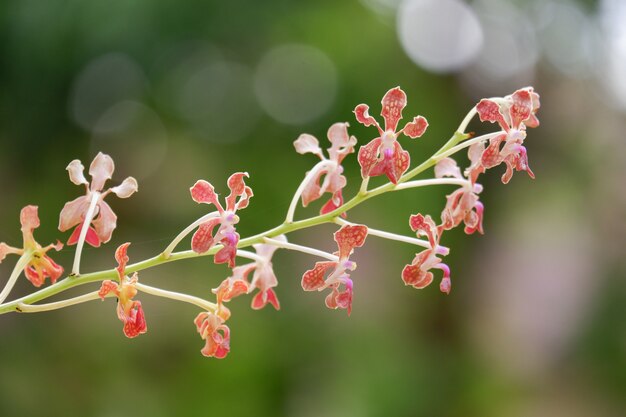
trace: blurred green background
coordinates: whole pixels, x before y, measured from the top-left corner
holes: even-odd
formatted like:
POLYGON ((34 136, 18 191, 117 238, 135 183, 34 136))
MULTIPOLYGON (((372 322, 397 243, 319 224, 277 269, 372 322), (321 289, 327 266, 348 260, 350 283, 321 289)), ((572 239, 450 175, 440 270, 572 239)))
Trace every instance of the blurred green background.
MULTIPOLYGON (((199 177, 210 181, 224 195, 226 178, 234 171, 248 170, 255 196, 237 228, 244 237, 281 223, 292 194, 316 157, 296 155, 291 142, 304 131, 325 142, 326 128, 336 121, 350 121, 352 133, 364 144, 375 133, 355 123, 351 110, 363 101, 378 115, 380 98, 390 88, 400 84, 410 98, 404 120, 421 113, 431 124, 423 139, 402 142, 415 162, 425 158, 448 138, 465 114, 481 97, 502 96, 531 83, 542 96, 541 127, 529 132, 527 145, 536 181, 519 172, 506 188, 499 182, 502 166, 483 176, 486 236, 465 236, 460 230, 445 234, 443 244, 449 245, 454 291, 446 298, 435 285, 421 291, 403 286, 399 271, 415 255, 415 248, 370 237, 365 247, 356 252, 354 313, 325 309, 322 294, 302 292, 300 276, 316 260, 301 254, 278 252, 274 259, 282 310, 252 311, 245 296, 231 302, 232 352, 224 361, 200 356, 201 341, 192 322, 196 308, 142 294, 149 334, 130 341, 123 336, 112 299, 39 315, 10 314, 0 317, 0 415, 5 416, 477 416, 623 416, 626 411, 626 330, 625 326, 626 152, 624 141, 626 102, 626 4, 620 0, 574 1, 439 0, 189 1, 154 0, 66 1, 4 0, 0 5, 0 241, 19 245, 19 209, 28 204, 38 204, 42 225, 35 235, 42 244, 68 238, 56 230, 60 208, 82 191, 68 181, 65 166, 77 157, 87 165, 99 150, 110 153, 116 162, 114 184, 131 174, 139 180, 140 192, 128 200, 108 199, 119 216, 118 228, 108 246, 84 251, 82 271, 114 267, 113 253, 118 244, 131 240, 131 262, 155 255, 185 226, 207 211, 190 200, 188 189, 199 177)), ((408 216, 419 211, 438 217, 449 188, 403 192, 375 199, 350 213, 350 220, 409 235, 408 216)), ((140 281, 205 297, 229 272, 206 258, 175 263, 140 273, 140 281)), ((291 240, 333 251, 331 225, 289 235, 291 240)), ((354 156, 345 160, 349 195, 360 180, 354 156)), ((74 248, 67 248, 55 257, 69 270, 74 248)), ((8 277, 14 261, 10 256, 0 266, 0 277, 8 277)), ((23 278, 11 297, 33 291, 23 278)), ((473 122, 469 130, 485 133, 491 127, 473 122)), ((315 205, 298 216, 315 213, 315 205)), ((465 167, 465 155, 456 158, 465 167)))

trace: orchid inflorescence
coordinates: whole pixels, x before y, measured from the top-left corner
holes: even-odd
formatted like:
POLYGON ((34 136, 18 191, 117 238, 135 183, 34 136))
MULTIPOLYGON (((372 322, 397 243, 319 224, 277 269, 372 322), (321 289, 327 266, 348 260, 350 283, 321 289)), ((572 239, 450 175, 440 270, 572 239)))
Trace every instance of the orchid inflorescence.
POLYGON ((41 247, 32 234, 40 224, 37 206, 27 205, 20 213, 23 247, 17 248, 0 242, 0 263, 11 253, 20 257, 0 294, 0 314, 11 312, 43 312, 94 300, 117 297, 116 311, 126 336, 132 338, 147 332, 147 321, 138 294, 145 293, 197 305, 202 310, 193 321, 205 345, 200 351, 205 356, 223 358, 230 352, 230 330, 226 323, 232 313, 226 305, 233 298, 253 293, 250 306, 257 310, 269 305, 279 311, 278 280, 273 270, 272 257, 277 249, 296 250, 324 259, 302 274, 301 286, 306 291, 326 291, 325 303, 328 308, 351 311, 355 284, 350 276, 358 265, 351 257, 356 248, 362 247, 370 235, 415 245, 424 248, 398 272, 406 286, 422 289, 432 284, 436 270, 441 270, 440 290, 448 295, 452 288, 450 268, 442 260, 450 251, 440 243, 445 232, 463 224, 466 234, 483 233, 484 206, 478 199, 483 187, 476 180, 487 170, 503 163, 507 166, 501 182, 508 183, 515 171, 525 171, 533 179, 524 142, 527 128, 538 126, 539 95, 530 87, 519 89, 509 96, 481 100, 467 115, 451 138, 429 158, 409 171, 411 158, 399 140, 400 134, 415 140, 425 134, 428 124, 424 116, 418 116, 398 130, 407 99, 403 90, 397 87, 387 91, 382 100, 383 128, 375 118, 369 115, 369 106, 361 103, 353 110, 358 123, 376 128, 376 137, 358 149, 357 155, 362 181, 356 195, 345 202, 343 193, 347 183, 342 164, 356 149, 358 139, 348 134, 348 122, 332 124, 327 134, 330 145, 325 156, 318 140, 312 135, 303 134, 293 143, 298 154, 315 154, 320 160, 306 175, 294 195, 283 223, 265 232, 242 239, 237 231, 241 211, 249 205, 253 192, 247 184, 248 174, 244 172, 233 173, 226 182, 230 192, 222 205, 213 185, 200 179, 189 189, 194 202, 213 206, 215 210, 202 216, 180 232, 161 254, 138 263, 129 264, 128 250, 130 243, 120 244, 115 254, 117 269, 80 274, 81 251, 85 243, 97 247, 110 241, 118 218, 104 199, 110 192, 126 199, 139 190, 134 177, 127 177, 121 184, 103 191, 106 182, 112 178, 114 163, 110 156, 99 152, 89 167, 90 183, 84 176, 84 168, 80 160, 73 160, 67 167, 71 183, 85 186, 85 195, 65 204, 61 211, 58 228, 62 232, 73 230, 65 243, 77 246, 71 273, 60 281, 64 269, 54 261, 49 253, 51 249, 60 250, 64 245, 60 242, 41 247), (431 185, 451 185, 459 187, 448 195, 439 223, 429 215, 418 213, 411 215, 408 222, 416 237, 399 235, 346 221, 348 211, 366 200, 387 192, 422 187, 431 185), (232 274, 211 290, 214 300, 157 288, 139 282, 138 272, 168 262, 212 254, 214 263, 228 265, 232 274), (333 233, 338 250, 332 253, 289 242, 286 237, 289 232, 331 222, 340 227, 333 233), (5 301, 22 272, 35 287, 41 287, 49 277, 51 285, 12 301, 5 301), (98 281, 100 289, 73 298, 44 304, 36 303, 74 287, 98 281), (464 132, 476 113, 480 120, 496 124, 500 130, 477 137, 464 132), (297 205, 306 206, 329 193, 329 197, 321 206, 319 215, 301 220, 294 220, 297 205), (469 166, 464 172, 450 156, 464 149, 468 150, 469 166), (175 252, 176 247, 193 232, 191 250, 175 252), (418 174, 434 166, 434 178, 413 180, 418 174), (369 189, 370 178, 385 176, 384 184, 369 189), (249 263, 238 264, 237 258, 249 259, 249 263), (254 252, 244 249, 252 246, 254 252))

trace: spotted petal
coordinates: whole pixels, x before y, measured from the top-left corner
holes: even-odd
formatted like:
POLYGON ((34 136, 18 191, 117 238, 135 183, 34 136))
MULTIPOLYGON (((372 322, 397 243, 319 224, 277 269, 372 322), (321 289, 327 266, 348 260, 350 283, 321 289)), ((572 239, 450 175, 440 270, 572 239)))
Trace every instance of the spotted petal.
POLYGON ((388 91, 384 96, 381 102, 382 106, 381 114, 385 121, 385 131, 395 131, 397 127, 399 120, 402 119, 402 112, 407 102, 407 97, 403 90, 397 87, 388 91))
POLYGON ((369 229, 363 225, 344 225, 339 230, 334 233, 334 238, 338 245, 339 249, 339 255, 340 259, 347 259, 350 255, 355 247, 361 247, 364 243, 369 229))

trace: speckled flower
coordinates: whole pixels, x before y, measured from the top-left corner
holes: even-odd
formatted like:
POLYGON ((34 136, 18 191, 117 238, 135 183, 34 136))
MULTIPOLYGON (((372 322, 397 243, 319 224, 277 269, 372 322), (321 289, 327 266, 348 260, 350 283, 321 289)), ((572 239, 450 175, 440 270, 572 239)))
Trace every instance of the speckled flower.
MULTIPOLYGON (((259 290, 252 299, 251 306, 254 309, 261 309, 270 303, 276 310, 280 310, 280 305, 274 289, 278 284, 273 268, 271 259, 278 246, 267 244, 255 244, 254 247, 259 258, 255 262, 243 265, 237 266, 232 270, 232 275, 223 281, 218 288, 212 290, 217 296, 218 305, 240 295, 250 293, 257 289, 259 290), (252 278, 249 282, 249 277, 252 272, 252 278)), ((282 235, 273 239, 283 242, 287 241, 286 237, 282 235)))
POLYGON ((62 233, 74 227, 76 227, 68 240, 67 244, 72 245, 78 242, 85 218, 89 217, 88 229, 84 240, 92 246, 97 247, 109 241, 116 226, 117 217, 111 208, 103 199, 111 192, 122 198, 128 198, 139 189, 137 182, 133 177, 128 177, 118 186, 102 191, 107 180, 111 179, 114 169, 114 163, 111 157, 100 152, 94 159, 90 166, 89 173, 92 179, 90 184, 84 176, 84 167, 79 160, 74 160, 66 167, 71 181, 77 185, 84 185, 86 190, 85 195, 65 204, 60 214, 59 229, 62 233))
POLYGON ((235 214, 238 210, 246 208, 253 194, 252 189, 245 184, 244 179, 248 174, 243 172, 239 172, 230 176, 227 182, 230 192, 226 199, 226 210, 220 203, 212 185, 206 181, 198 180, 190 190, 193 200, 198 203, 212 204, 218 209, 218 215, 201 224, 192 237, 192 250, 197 253, 205 253, 219 242, 224 246, 215 255, 214 260, 215 264, 228 263, 232 269, 235 265, 236 248, 239 240, 239 235, 236 231, 235 226, 239 221, 239 217, 235 214), (219 225, 218 231, 214 234, 214 229, 219 225))
POLYGON ((342 190, 347 182, 343 172, 342 161, 348 154, 352 153, 357 142, 356 138, 348 134, 348 123, 335 123, 328 129, 327 136, 332 146, 327 149, 329 158, 325 157, 317 139, 310 134, 301 134, 294 143, 295 150, 301 154, 312 153, 318 156, 321 160, 307 175, 302 191, 302 204, 306 207, 309 203, 318 199, 326 192, 331 194, 331 198, 325 204, 319 213, 324 214, 332 211, 339 207, 343 202, 342 190), (323 183, 320 181, 324 177, 323 183))
POLYGON ((535 177, 528 164, 527 150, 523 145, 526 134, 526 127, 537 127, 539 123, 536 114, 540 106, 539 96, 531 86, 517 91, 501 99, 482 99, 476 107, 480 120, 499 124, 502 129, 502 133, 490 139, 489 144, 486 148, 481 142, 471 146, 468 153, 472 165, 468 169, 468 175, 473 183, 477 177, 487 169, 497 166, 504 162, 506 166, 506 171, 502 178, 503 183, 508 183, 512 177, 514 171, 526 171, 531 178, 535 177))
POLYGON ((432 219, 429 215, 425 216, 420 214, 410 216, 410 226, 413 231, 417 232, 417 236, 427 236, 431 247, 417 254, 411 264, 406 265, 402 272, 402 278, 406 285, 410 285, 418 289, 422 289, 430 285, 434 277, 431 271, 432 268, 443 270, 443 277, 440 286, 440 290, 448 295, 451 289, 450 270, 448 266, 441 262, 441 258, 437 257, 437 248, 439 244, 442 227, 437 227, 432 219))
POLYGON ((365 104, 358 105, 354 111, 357 121, 365 126, 376 126, 380 136, 360 148, 358 155, 358 160, 361 167, 362 178, 379 176, 384 174, 395 185, 408 168, 410 164, 410 154, 403 149, 397 139, 399 135, 403 134, 411 138, 416 138, 423 135, 428 126, 426 119, 422 116, 418 116, 404 126, 400 131, 396 132, 398 123, 402 118, 402 112, 407 102, 407 96, 401 88, 397 87, 388 91, 383 97, 381 114, 385 122, 384 131, 373 117, 369 115, 369 106, 365 104))
POLYGON ((306 271, 303 275, 301 283, 302 287, 305 291, 321 291, 330 287, 331 291, 327 296, 325 300, 326 306, 331 309, 336 309, 338 308, 347 309, 348 315, 351 314, 353 293, 353 283, 348 272, 356 270, 357 264, 349 259, 355 247, 360 247, 364 244, 368 231, 367 227, 363 225, 346 225, 334 233, 334 239, 338 245, 338 261, 329 261, 317 262, 313 269, 306 271))
POLYGON ((125 269, 129 259, 127 255, 127 249, 130 243, 124 243, 118 247, 115 253, 115 258, 118 263, 117 269, 119 282, 108 280, 103 281, 98 294, 103 301, 106 295, 112 292, 118 298, 117 309, 116 309, 119 320, 124 323, 123 330, 124 334, 129 338, 133 338, 139 335, 148 332, 143 309, 140 301, 133 299, 137 293, 136 285, 138 280, 137 272, 130 277, 125 275, 125 269))
POLYGON ((217 313, 211 312, 202 312, 198 314, 194 321, 197 330, 203 340, 205 340, 205 345, 201 351, 202 354, 207 357, 214 357, 220 359, 225 358, 230 351, 230 328, 223 323, 228 319, 230 314, 227 309, 220 309, 217 313))
MULTIPOLYGON (((471 234, 477 231, 483 235, 482 223, 484 210, 484 206, 479 200, 478 194, 482 191, 482 186, 477 183, 472 184, 468 179, 466 184, 447 196, 447 203, 441 215, 443 230, 449 230, 456 227, 462 223, 466 224, 465 225, 464 233, 471 234)), ((438 162, 435 168, 435 174, 436 178, 451 177, 464 180, 456 161, 450 158, 444 158, 438 162)))
POLYGON ((35 240, 33 234, 34 230, 40 226, 37 206, 29 205, 22 209, 20 215, 21 230, 23 235, 23 248, 15 248, 8 245, 4 242, 0 243, 0 261, 1 263, 7 254, 16 254, 22 256, 29 253, 29 261, 24 269, 25 276, 35 287, 39 287, 44 283, 46 278, 50 278, 51 283, 55 283, 58 278, 60 278, 63 272, 63 268, 50 258, 46 253, 53 248, 57 251, 62 250, 63 244, 60 242, 43 247, 35 240))

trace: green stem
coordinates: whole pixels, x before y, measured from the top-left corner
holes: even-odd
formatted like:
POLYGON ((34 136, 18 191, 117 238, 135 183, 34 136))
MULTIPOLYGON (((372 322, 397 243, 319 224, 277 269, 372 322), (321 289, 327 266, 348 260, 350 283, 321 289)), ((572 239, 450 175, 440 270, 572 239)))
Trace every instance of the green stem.
MULTIPOLYGON (((260 243, 264 243, 266 238, 270 238, 326 223, 332 223, 337 217, 371 198, 389 191, 396 191, 396 184, 388 183, 374 189, 359 193, 340 207, 329 213, 302 220, 291 222, 287 222, 259 234, 240 240, 237 247, 244 248, 260 243)), ((116 268, 77 276, 68 277, 50 286, 8 303, 0 305, 0 314, 19 311, 19 305, 32 304, 74 287, 107 279, 116 279, 117 275, 116 268)), ((129 274, 171 262, 186 259, 213 255, 223 247, 221 245, 217 245, 201 255, 190 250, 166 254, 162 253, 154 257, 126 266, 126 273, 129 274)), ((436 164, 443 153, 447 151, 463 140, 468 139, 470 135, 457 131, 434 155, 416 167, 406 173, 399 179, 399 183, 406 182, 436 164)), ((467 117, 461 125, 462 129, 472 117, 467 117)))

